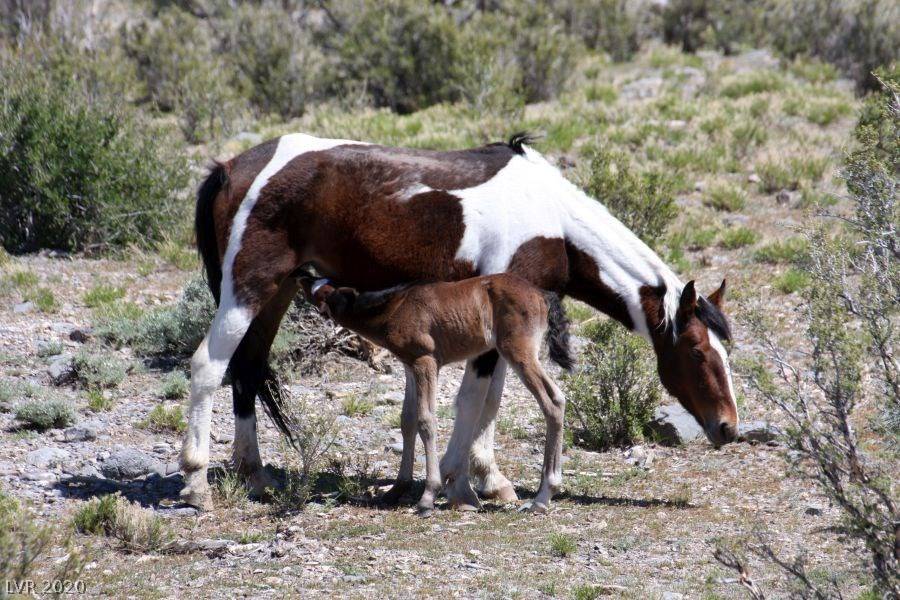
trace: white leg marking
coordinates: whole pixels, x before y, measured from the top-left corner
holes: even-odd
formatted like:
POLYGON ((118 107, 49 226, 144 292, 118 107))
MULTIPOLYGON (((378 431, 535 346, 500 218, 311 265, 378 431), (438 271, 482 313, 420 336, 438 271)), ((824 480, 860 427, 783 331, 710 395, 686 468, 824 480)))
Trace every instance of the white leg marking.
POLYGON ((235 417, 235 432, 233 448, 233 465, 239 472, 249 473, 262 466, 262 462, 258 444, 256 414, 246 417, 235 417))
POLYGON ((490 382, 477 428, 477 432, 471 452, 471 460, 474 473, 479 479, 479 490, 484 496, 497 498, 506 501, 512 501, 516 499, 515 491, 511 483, 500 471, 494 455, 494 444, 495 422, 499 410, 507 369, 507 363, 503 358, 499 358, 490 382))

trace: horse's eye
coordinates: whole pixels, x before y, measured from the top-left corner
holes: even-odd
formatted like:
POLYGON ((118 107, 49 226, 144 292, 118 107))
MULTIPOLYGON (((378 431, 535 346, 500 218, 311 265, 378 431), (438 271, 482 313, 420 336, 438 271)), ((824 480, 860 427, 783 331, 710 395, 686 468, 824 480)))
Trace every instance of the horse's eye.
POLYGON ((692 348, 690 352, 691 357, 696 361, 702 361, 704 358, 704 354, 700 349, 696 348, 692 348))

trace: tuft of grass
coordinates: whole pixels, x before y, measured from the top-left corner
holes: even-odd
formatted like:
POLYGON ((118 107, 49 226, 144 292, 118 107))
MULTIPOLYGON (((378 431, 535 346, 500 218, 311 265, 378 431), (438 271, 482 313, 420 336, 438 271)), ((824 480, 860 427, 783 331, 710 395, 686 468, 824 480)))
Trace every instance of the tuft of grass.
POLYGON ((31 384, 12 380, 0 379, 0 412, 9 412, 14 402, 24 398, 35 398, 38 392, 37 388, 31 384))
POLYGON ((106 352, 91 353, 88 349, 84 349, 73 357, 73 368, 76 380, 86 389, 105 389, 117 387, 125 377, 129 369, 129 365, 112 353, 106 352))
POLYGON ((105 283, 98 283, 91 288, 83 297, 83 301, 86 306, 90 308, 94 308, 111 303, 124 297, 125 295, 125 290, 123 287, 115 286, 105 283))
POLYGON ((107 396, 101 389, 89 389, 86 394, 87 398, 87 405, 89 410, 95 413, 104 412, 111 410, 115 404, 114 400, 111 396, 107 396))
POLYGON ((342 402, 342 414, 349 417, 366 416, 370 414, 374 407, 374 404, 368 400, 354 393, 345 397, 342 402))
POLYGON ((718 210, 723 211, 736 212, 745 208, 746 202, 746 193, 739 187, 724 183, 711 186, 704 200, 704 204, 718 210))
POLYGON ((151 411, 146 418, 136 423, 137 427, 158 433, 168 432, 183 433, 187 428, 187 424, 183 416, 182 410, 180 406, 175 406, 167 408, 163 405, 157 405, 151 411))
POLYGON ((741 227, 734 227, 726 230, 722 233, 719 244, 723 247, 729 249, 736 249, 755 244, 759 239, 759 234, 747 227, 739 226, 741 227))
POLYGON ((102 535, 119 540, 127 550, 138 552, 146 552, 163 551, 171 545, 172 535, 165 527, 162 520, 151 511, 144 509, 136 503, 129 502, 117 494, 94 499, 79 508, 73 519, 73 526, 78 532, 91 535, 102 535))
POLYGON ((64 345, 60 342, 54 341, 43 345, 38 348, 37 353, 38 357, 43 358, 60 355, 64 349, 64 345))
POLYGON ((827 83, 836 79, 839 73, 836 67, 829 63, 823 62, 813 58, 797 57, 788 67, 789 71, 796 76, 809 82, 815 84, 827 83))
POLYGON ((171 400, 177 400, 185 398, 189 392, 190 386, 189 380, 182 371, 174 371, 165 377, 159 392, 161 397, 171 400))
POLYGON ((77 509, 73 517, 72 522, 74 529, 80 533, 94 535, 106 535, 112 531, 115 526, 119 496, 109 494, 104 496, 90 500, 77 509))
POLYGON ((185 244, 174 240, 164 240, 157 248, 160 257, 167 262, 178 269, 184 271, 188 271, 195 270, 198 266, 198 259, 196 251, 185 244))
POLYGON ((563 558, 567 557, 574 553, 577 549, 577 545, 574 539, 570 536, 564 533, 555 532, 550 534, 549 539, 550 552, 552 556, 563 558))
POLYGON ((731 131, 731 148, 734 155, 739 157, 746 156, 749 149, 765 144, 768 139, 768 130, 756 119, 748 119, 737 124, 731 131))
POLYGON ((779 91, 785 88, 784 78, 776 72, 767 70, 757 70, 733 75, 724 79, 720 88, 720 95, 733 99, 755 94, 779 91))
POLYGON ((42 431, 54 428, 64 428, 75 422, 75 411, 68 403, 57 399, 50 400, 35 400, 22 404, 16 409, 15 416, 22 424, 24 428, 42 431))
POLYGON ((797 190, 803 182, 815 183, 821 180, 828 165, 828 161, 826 158, 811 156, 795 156, 785 160, 766 160, 756 165, 756 171, 760 179, 759 188, 762 193, 772 193, 783 189, 788 190, 797 190))
POLYGON ((246 485, 244 479, 235 472, 230 471, 225 473, 215 481, 214 490, 216 497, 217 505, 232 508, 239 508, 247 504, 248 498, 248 490, 246 485))
POLYGON ((601 587, 588 584, 581 584, 572 589, 572 596, 573 600, 595 600, 600 597, 603 591, 601 587))
POLYGON ((60 307, 53 293, 49 288, 43 287, 39 287, 28 294, 26 299, 34 303, 38 310, 43 313, 53 313, 60 307))
POLYGON ((809 286, 810 282, 810 277, 806 272, 792 267, 777 277, 773 282, 773 286, 779 291, 784 294, 793 294, 809 286))
POLYGON ((791 263, 798 263, 802 261, 808 250, 808 243, 805 238, 798 236, 794 236, 785 239, 776 241, 765 245, 757 249, 754 253, 754 260, 757 262, 770 264, 791 263))
POLYGON ((586 99, 590 102, 601 102, 605 104, 614 104, 618 97, 618 93, 613 85, 594 83, 586 88, 585 93, 586 99))

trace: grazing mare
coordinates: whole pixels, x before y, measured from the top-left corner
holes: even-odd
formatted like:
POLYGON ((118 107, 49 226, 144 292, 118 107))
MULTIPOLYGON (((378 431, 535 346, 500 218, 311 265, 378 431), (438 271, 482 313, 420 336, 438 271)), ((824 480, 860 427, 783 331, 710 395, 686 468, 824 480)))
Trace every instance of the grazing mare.
MULTIPOLYGON (((421 514, 430 514, 434 507, 434 501, 443 483, 437 460, 435 411, 438 373, 444 365, 476 357, 494 349, 510 365, 538 402, 547 423, 542 478, 536 498, 527 508, 534 511, 546 511, 562 480, 561 467, 565 397, 540 364, 540 344, 546 335, 551 359, 567 370, 572 366, 568 341, 568 325, 559 297, 551 292, 543 292, 515 274, 504 273, 456 281, 396 287, 381 291, 360 293, 351 288, 337 288, 327 279, 316 280, 308 275, 299 277, 306 297, 324 313, 328 314, 337 322, 392 352, 404 365, 408 379, 415 384, 415 416, 403 418, 403 425, 416 424, 426 453, 426 487, 417 506, 421 514)), ((397 500, 412 480, 413 451, 404 445, 405 465, 401 466, 401 477, 408 475, 410 479, 392 487, 391 493, 397 500)), ((451 497, 451 503, 461 509, 477 509, 480 501, 470 488, 463 491, 468 497, 451 497)))
MULTIPOLYGON (((269 141, 214 166, 198 192, 195 222, 197 243, 218 308, 207 335, 193 356, 189 424, 180 459, 186 482, 181 498, 202 508, 211 506, 207 474, 212 398, 227 369, 231 376, 235 417, 234 463, 257 491, 269 484, 257 444, 255 401, 257 395, 287 437, 291 434, 278 409, 278 388, 268 364, 268 352, 283 315, 300 288, 294 272, 309 262, 323 275, 361 290, 375 290, 410 281, 449 281, 502 272, 515 273, 538 287, 577 298, 606 313, 654 345, 661 382, 699 422, 714 445, 730 441, 736 436, 737 414, 724 341, 731 335, 720 308, 726 284, 704 299, 690 282, 684 286, 662 260, 599 202, 585 195, 518 135, 507 142, 454 152, 404 149, 292 133, 269 141)), ((457 400, 456 423, 440 469, 450 495, 468 487, 470 462, 484 496, 515 499, 512 484, 500 473, 493 455, 494 424, 505 377, 506 361, 491 352, 469 361, 457 400)))

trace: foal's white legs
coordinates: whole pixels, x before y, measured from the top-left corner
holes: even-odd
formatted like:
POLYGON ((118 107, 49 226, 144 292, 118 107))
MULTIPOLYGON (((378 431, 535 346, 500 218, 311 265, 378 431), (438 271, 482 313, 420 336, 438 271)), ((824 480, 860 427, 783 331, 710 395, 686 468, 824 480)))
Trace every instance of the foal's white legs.
POLYGON ((191 359, 191 395, 188 415, 189 429, 183 444, 181 456, 181 467, 185 474, 185 486, 181 493, 181 500, 203 509, 212 508, 212 502, 207 479, 207 467, 209 459, 209 442, 213 395, 223 378, 232 355, 249 327, 253 316, 247 309, 237 306, 232 302, 223 302, 219 308, 207 335, 191 359))
POLYGON ((492 375, 478 423, 476 427, 476 436, 472 447, 471 464, 474 475, 479 479, 478 491, 485 498, 495 498, 505 502, 512 502, 517 500, 517 495, 512 484, 500 471, 494 455, 494 434, 496 418, 499 410, 507 369, 507 363, 501 356, 498 360, 492 375))

